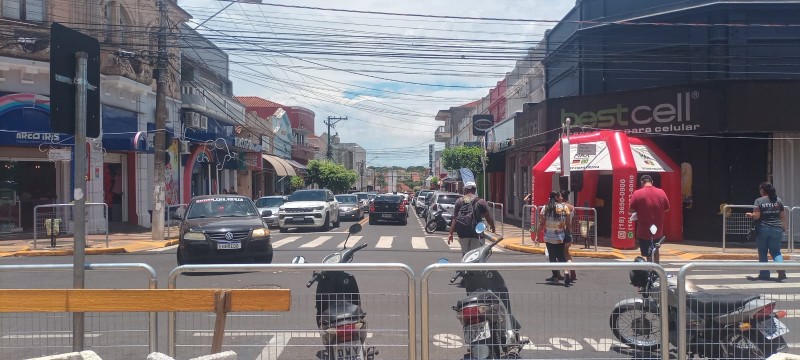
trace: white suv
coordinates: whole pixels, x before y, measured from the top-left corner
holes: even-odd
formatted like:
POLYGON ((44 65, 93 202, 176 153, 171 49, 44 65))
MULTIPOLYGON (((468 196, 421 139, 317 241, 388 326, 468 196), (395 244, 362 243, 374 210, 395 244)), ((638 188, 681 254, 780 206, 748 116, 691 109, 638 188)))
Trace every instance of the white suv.
POLYGON ((285 232, 290 228, 317 228, 323 231, 327 231, 331 227, 338 227, 340 223, 339 214, 339 205, 331 191, 326 189, 313 189, 309 190, 299 190, 290 195, 285 203, 280 206, 278 213, 278 220, 280 232, 285 232))

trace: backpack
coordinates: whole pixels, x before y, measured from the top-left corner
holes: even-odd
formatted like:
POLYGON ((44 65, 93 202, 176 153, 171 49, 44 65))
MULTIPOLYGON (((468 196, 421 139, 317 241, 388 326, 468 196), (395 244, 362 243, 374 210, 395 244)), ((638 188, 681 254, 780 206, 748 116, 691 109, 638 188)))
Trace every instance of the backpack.
POLYGON ((474 234, 478 219, 476 215, 476 210, 475 208, 479 198, 475 197, 469 202, 464 201, 459 210, 458 214, 455 214, 456 218, 456 229, 459 234, 474 234))

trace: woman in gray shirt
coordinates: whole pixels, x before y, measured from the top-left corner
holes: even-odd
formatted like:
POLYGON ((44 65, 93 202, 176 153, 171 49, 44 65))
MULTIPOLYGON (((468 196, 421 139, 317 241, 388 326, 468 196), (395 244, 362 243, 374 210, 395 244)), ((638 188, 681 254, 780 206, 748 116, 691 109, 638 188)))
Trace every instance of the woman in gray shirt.
MULTIPOLYGON (((777 197, 776 190, 772 184, 768 182, 762 182, 759 187, 761 197, 755 200, 753 213, 745 213, 747 217, 757 221, 756 234, 759 258, 759 262, 768 262, 768 252, 772 257, 774 262, 782 262, 783 258, 781 254, 781 244, 784 233, 787 229, 787 216, 782 203, 781 199, 777 197)), ((749 280, 770 280, 770 271, 766 270, 761 270, 758 277, 747 276, 749 280)), ((785 271, 778 270, 778 282, 787 278, 785 271)))

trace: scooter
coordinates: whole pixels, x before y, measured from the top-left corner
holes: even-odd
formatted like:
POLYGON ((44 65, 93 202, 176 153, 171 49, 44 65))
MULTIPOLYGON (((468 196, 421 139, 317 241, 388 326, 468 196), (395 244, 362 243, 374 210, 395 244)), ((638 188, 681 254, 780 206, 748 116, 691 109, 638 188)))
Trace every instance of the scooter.
MULTIPOLYGON (((787 344, 783 337, 790 330, 779 320, 786 316, 786 311, 775 311, 776 301, 762 299, 757 295, 729 293, 725 294, 704 292, 687 280, 685 289, 690 292, 687 296, 687 342, 690 354, 697 354, 707 358, 722 359, 765 359, 778 352, 787 348, 787 344)), ((652 351, 661 347, 660 332, 661 310, 658 306, 659 290, 662 281, 654 271, 632 270, 629 275, 633 286, 638 287, 641 298, 627 299, 617 303, 610 316, 610 327, 615 337, 624 344, 641 351, 652 351)), ((677 310, 678 296, 676 279, 668 278, 666 282, 668 287, 668 308, 663 319, 669 322, 669 340, 674 346, 677 342, 677 310)), ((657 241, 652 241, 650 255, 658 251, 665 238, 663 237, 657 241)), ((658 231, 654 224, 650 229, 652 236, 658 231)), ((637 257, 635 261, 644 262, 645 258, 637 257)))
MULTIPOLYGON (((306 285, 309 289, 316 281, 317 285, 315 301, 316 315, 316 323, 321 333, 321 338, 325 349, 320 356, 320 360, 373 360, 378 353, 376 349, 366 344, 367 332, 366 314, 361 307, 360 294, 356 279, 350 274, 342 271, 315 271, 311 279, 306 285)), ((325 264, 348 263, 352 261, 354 253, 366 247, 367 243, 347 250, 346 239, 341 250, 325 256, 321 262, 325 264)), ((363 229, 360 224, 352 224, 349 229, 347 239, 352 235, 359 232, 363 229)), ((305 257, 300 256, 293 258, 292 263, 305 263, 305 257)))
MULTIPOLYGON (((462 325, 464 334, 464 342, 469 346, 469 350, 463 359, 519 359, 522 348, 529 341, 521 338, 520 333, 521 325, 515 318, 511 312, 511 306, 508 294, 508 289, 503 278, 499 272, 494 270, 487 271, 460 271, 449 281, 452 285, 458 278, 463 277, 465 289, 468 295, 464 299, 460 300, 452 307, 462 325)), ((462 258, 461 263, 486 263, 492 253, 492 248, 502 240, 501 236, 494 234, 485 234, 495 242, 467 252, 462 258)), ((485 223, 478 223, 475 231, 483 237, 486 227, 485 223)), ((440 264, 448 261, 445 259, 439 259, 440 264)))
POLYGON ((437 209, 433 214, 431 220, 428 221, 425 226, 425 231, 428 233, 433 233, 438 230, 448 230, 449 225, 445 219, 443 215, 445 210, 441 205, 437 205, 437 209))

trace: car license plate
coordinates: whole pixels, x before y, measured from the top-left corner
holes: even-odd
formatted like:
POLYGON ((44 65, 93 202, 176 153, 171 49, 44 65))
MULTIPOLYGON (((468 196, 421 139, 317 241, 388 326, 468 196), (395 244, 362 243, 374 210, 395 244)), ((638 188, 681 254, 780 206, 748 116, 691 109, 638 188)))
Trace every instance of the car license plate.
POLYGON ((239 242, 232 242, 230 243, 218 243, 217 245, 217 249, 241 249, 241 243, 239 242))
POLYGON ((772 316, 771 318, 756 324, 756 328, 769 340, 772 340, 789 332, 789 330, 782 322, 772 316))
POLYGON ((293 217, 294 222, 295 221, 297 221, 301 222, 305 220, 305 217, 303 216, 297 216, 293 217))
POLYGON ((361 353, 361 345, 345 345, 332 346, 332 354, 327 358, 330 360, 365 360, 361 353))
POLYGON ((391 218, 393 217, 392 214, 382 214, 382 218, 391 218))
POLYGON ((490 338, 491 334, 489 328, 489 321, 485 321, 478 324, 469 325, 465 329, 465 338, 468 343, 473 343, 482 340, 490 338))

